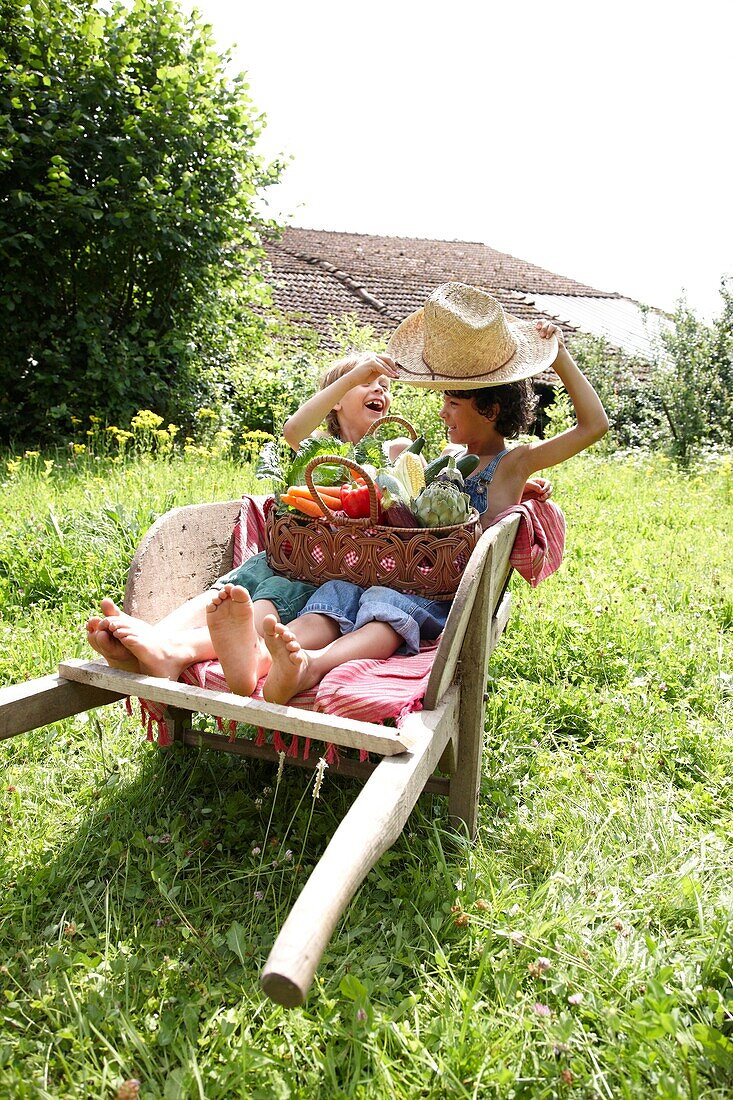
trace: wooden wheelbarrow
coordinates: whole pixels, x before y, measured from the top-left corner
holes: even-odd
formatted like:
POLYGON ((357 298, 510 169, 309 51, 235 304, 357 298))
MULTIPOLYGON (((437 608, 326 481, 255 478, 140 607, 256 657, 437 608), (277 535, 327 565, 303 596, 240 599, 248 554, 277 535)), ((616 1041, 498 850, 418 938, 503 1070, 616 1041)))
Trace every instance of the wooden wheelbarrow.
MULTIPOLYGON (((0 740, 132 695, 166 706, 175 741, 278 761, 274 747, 191 729, 193 712, 362 750, 379 762, 344 759, 335 769, 367 780, 298 897, 272 949, 261 976, 262 990, 276 1002, 289 1007, 303 1004, 325 948, 342 913, 371 868, 399 836, 422 790, 447 794, 450 818, 473 838, 476 829, 484 724, 484 696, 488 660, 509 618, 509 559, 520 520, 512 514, 488 529, 479 540, 465 569, 434 659, 421 711, 410 713, 397 728, 285 706, 114 669, 101 662, 70 661, 60 664, 59 673, 0 689, 0 740)), ((234 528, 241 501, 179 507, 162 516, 145 536, 131 564, 125 596, 125 610, 153 622, 207 587, 231 567, 234 528)), ((318 762, 296 759, 298 766, 316 767, 318 762)))

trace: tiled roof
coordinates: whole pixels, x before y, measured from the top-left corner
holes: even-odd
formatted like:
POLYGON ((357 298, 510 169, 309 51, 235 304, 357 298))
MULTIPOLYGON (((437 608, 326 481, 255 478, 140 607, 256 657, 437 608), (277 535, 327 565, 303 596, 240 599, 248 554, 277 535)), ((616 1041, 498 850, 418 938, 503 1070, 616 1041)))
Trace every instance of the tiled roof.
MULTIPOLYGON (((614 292, 603 292, 475 242, 443 241, 378 236, 287 227, 282 237, 267 244, 275 304, 291 317, 317 329, 327 345, 331 342, 331 318, 354 313, 360 324, 372 326, 377 335, 387 336, 407 315, 422 306, 434 287, 445 281, 456 280, 483 287, 495 295, 509 313, 524 320, 547 316, 560 321, 566 333, 597 330, 588 328, 567 309, 554 310, 559 299, 604 306, 616 308, 628 300, 614 292)), ((550 371, 549 382, 557 378, 550 371)))
MULTIPOLYGON (((478 242, 442 241, 395 237, 386 237, 295 228, 287 228, 279 246, 290 254, 318 257, 351 274, 360 281, 377 279, 400 282, 405 281, 425 289, 450 280, 529 293, 538 292, 596 296, 604 292, 563 276, 558 275, 478 242)), ((608 297, 619 297, 611 292, 608 297)))

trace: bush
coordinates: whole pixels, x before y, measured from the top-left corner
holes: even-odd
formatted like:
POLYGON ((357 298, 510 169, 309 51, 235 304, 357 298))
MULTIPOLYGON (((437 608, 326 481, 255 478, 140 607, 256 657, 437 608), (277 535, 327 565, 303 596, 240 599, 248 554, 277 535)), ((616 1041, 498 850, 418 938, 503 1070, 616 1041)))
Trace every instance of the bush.
POLYGON ((606 450, 642 446, 651 448, 666 438, 666 430, 656 391, 651 379, 651 368, 628 357, 618 350, 609 347, 601 337, 578 335, 569 340, 569 350, 598 393, 609 418, 610 430, 600 448, 606 450))
POLYGON ((655 379, 663 412, 668 424, 671 437, 671 452, 684 466, 703 445, 733 446, 733 296, 724 282, 721 286, 724 310, 711 326, 699 321, 692 310, 681 300, 674 314, 675 330, 662 337, 662 349, 655 379))
POLYGON ((215 51, 209 29, 181 12, 171 0, 136 0, 129 6, 117 2, 107 11, 92 0, 2 0, 0 15, 0 256, 4 281, 0 296, 0 441, 23 435, 24 442, 66 434, 72 413, 125 421, 143 404, 176 421, 212 396, 231 362, 232 347, 257 347, 263 325, 249 311, 268 302, 267 288, 258 273, 262 233, 271 225, 255 211, 257 193, 278 178, 279 165, 266 166, 253 152, 262 122, 249 101, 242 75, 230 79, 224 70, 228 59, 215 51))

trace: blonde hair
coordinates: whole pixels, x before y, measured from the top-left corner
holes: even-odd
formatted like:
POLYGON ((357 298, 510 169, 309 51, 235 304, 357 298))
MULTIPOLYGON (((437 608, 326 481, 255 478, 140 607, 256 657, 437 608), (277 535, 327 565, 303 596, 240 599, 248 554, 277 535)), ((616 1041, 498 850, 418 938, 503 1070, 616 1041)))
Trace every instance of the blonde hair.
MULTIPOLYGON (((325 371, 321 379, 319 387, 322 391, 357 365, 359 358, 359 352, 352 351, 325 371)), ((332 409, 328 414, 325 421, 328 432, 336 439, 341 439, 341 429, 336 412, 332 409)))

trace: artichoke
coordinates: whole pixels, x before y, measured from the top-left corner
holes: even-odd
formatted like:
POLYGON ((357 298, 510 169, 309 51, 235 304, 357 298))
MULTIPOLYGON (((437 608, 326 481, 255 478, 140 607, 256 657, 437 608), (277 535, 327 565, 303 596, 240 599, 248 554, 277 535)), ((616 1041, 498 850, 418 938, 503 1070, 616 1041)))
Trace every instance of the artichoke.
POLYGON ((412 505, 415 514, 421 526, 426 527, 450 526, 466 522, 471 512, 471 504, 468 495, 460 491, 455 485, 434 481, 421 492, 412 505))

